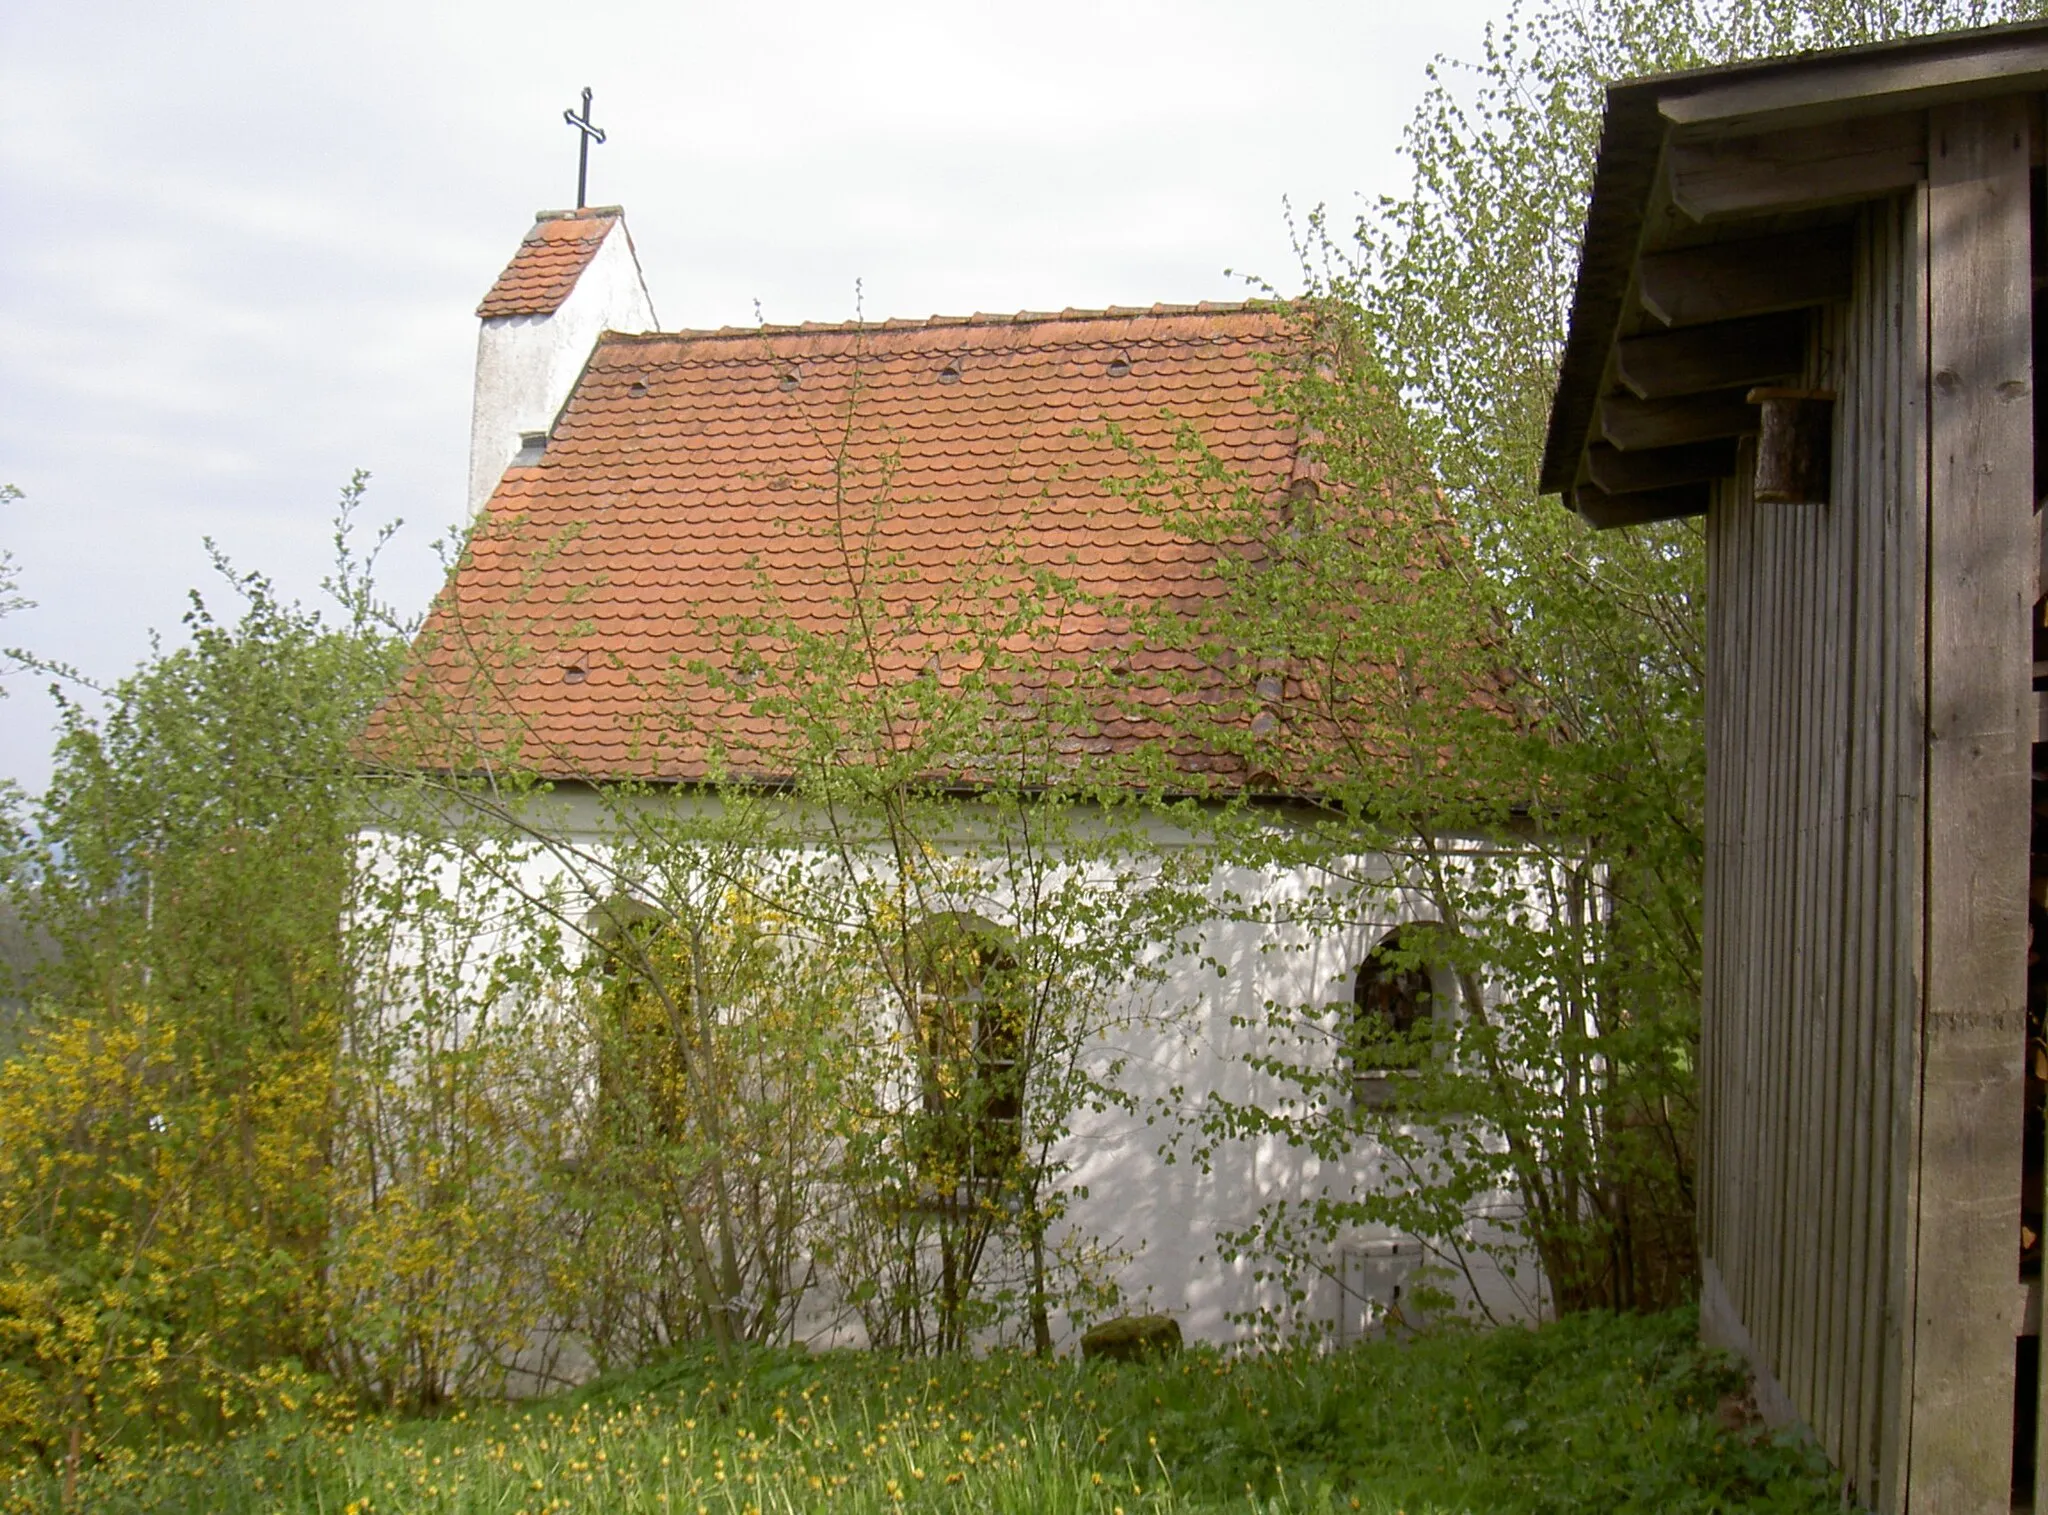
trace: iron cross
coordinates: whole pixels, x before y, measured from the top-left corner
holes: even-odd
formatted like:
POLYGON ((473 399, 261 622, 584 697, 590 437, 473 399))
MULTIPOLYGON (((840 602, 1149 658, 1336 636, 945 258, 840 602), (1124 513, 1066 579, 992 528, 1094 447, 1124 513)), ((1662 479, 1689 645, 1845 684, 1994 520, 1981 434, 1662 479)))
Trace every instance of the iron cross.
POLYGON ((580 116, 575 110, 565 110, 563 120, 579 130, 579 164, 576 209, 585 209, 587 191, 588 150, 593 140, 601 145, 606 139, 605 131, 591 124, 590 117, 593 93, 590 87, 584 87, 581 93, 582 106, 580 116))

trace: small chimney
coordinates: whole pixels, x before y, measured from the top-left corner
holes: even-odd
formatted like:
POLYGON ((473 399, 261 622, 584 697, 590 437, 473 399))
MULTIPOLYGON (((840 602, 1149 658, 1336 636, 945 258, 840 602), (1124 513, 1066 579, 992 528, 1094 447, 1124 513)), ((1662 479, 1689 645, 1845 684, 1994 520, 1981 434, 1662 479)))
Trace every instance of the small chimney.
POLYGON ((476 367, 468 493, 469 516, 474 519, 491 496, 506 468, 526 450, 538 453, 528 439, 538 435, 543 444, 602 331, 645 332, 659 325, 619 206, 542 213, 476 311, 481 321, 476 367))

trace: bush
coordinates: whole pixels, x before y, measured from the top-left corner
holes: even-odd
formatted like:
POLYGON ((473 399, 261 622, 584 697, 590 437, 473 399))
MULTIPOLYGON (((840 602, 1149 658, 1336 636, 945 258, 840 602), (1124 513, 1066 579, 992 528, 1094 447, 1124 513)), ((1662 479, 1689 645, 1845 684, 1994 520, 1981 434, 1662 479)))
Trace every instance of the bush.
POLYGON ((126 1005, 112 1014, 57 1020, 37 1028, 20 1054, 0 1071, 0 1457, 34 1456, 74 1477, 81 1462, 117 1446, 151 1444, 218 1430, 292 1390, 302 1376, 278 1323, 306 1319, 317 1302, 318 1274, 306 1249, 292 1245, 319 1219, 318 1197, 305 1178, 318 1171, 328 1066, 319 1054, 278 1055, 254 1077, 223 1084, 167 1017, 126 1005))
POLYGON ((229 576, 243 613, 223 622, 195 595, 184 647, 158 651, 93 709, 66 704, 52 783, 4 855, 13 905, 53 949, 29 981, 19 1048, 0 1070, 0 1457, 36 1456, 70 1476, 108 1451, 212 1434, 291 1389, 324 1351, 336 1060, 348 984, 346 930, 359 785, 350 746, 389 672, 396 643, 372 628, 360 597, 341 627, 280 601, 260 576, 229 576))

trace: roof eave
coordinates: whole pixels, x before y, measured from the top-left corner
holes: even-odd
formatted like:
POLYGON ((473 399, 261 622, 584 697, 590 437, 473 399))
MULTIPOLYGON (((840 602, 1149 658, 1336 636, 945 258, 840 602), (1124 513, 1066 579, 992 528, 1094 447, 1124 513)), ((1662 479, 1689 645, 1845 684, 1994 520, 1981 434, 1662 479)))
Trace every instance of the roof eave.
POLYGON ((1655 85, 1632 82, 1609 87, 1567 338, 1549 423, 1538 492, 1558 494, 1573 487, 1615 333, 1618 328, 1651 197, 1661 168, 1668 125, 1659 112, 1655 85))
POLYGON ((1625 303, 1669 146, 1675 135, 1707 137, 1907 111, 1954 100, 2048 89, 2048 21, 2023 22, 1633 79, 1609 87, 1567 336, 1539 476, 1539 493, 1565 494, 1576 486, 1613 346, 1626 315, 1625 303))

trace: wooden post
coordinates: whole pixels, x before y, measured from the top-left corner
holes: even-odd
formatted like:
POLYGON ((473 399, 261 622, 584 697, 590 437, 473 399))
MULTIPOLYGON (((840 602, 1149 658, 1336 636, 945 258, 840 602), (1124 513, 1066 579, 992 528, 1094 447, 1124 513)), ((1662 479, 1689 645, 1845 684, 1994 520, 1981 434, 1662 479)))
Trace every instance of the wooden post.
POLYGON ((2029 168, 2033 100, 2011 97, 1935 108, 1929 118, 1929 460, 1927 689, 1926 918, 1916 1275, 1906 1485, 1912 1512, 2002 1512, 2009 1509, 2015 1350, 2021 1303, 2018 1275, 2029 792, 2032 400, 2029 168))
MULTIPOLYGON (((2048 1324, 2041 1321, 2038 1304, 2033 1312, 2037 1332, 2035 1428, 2034 1510, 2048 1514, 2048 1369, 2048 1359, 2038 1351, 2048 1340, 2048 1324)), ((2048 511, 2037 506, 2033 515, 2035 557, 2030 628, 2042 625, 2043 599, 2048 596, 2048 511)), ((2042 448, 2048 434, 2038 393, 2035 402, 2034 444, 2035 448, 2034 492, 2039 501, 2048 476, 2043 470, 2042 448)), ((2048 741, 2048 696, 2036 691, 2031 696, 2034 707, 2034 742, 2048 741)), ((2042 219, 2038 209, 2031 219, 2031 231, 2036 240, 2031 252, 2036 267, 2048 249, 2040 246, 2042 219)), ((2036 97, 2035 131, 2042 130, 2041 108, 2048 103, 2048 97, 2036 97)), ((2048 951, 2048 942, 2033 940, 2030 932, 2030 951, 2048 951)), ((2029 778, 2031 802, 2035 766, 2029 753, 2029 778)), ((2048 1165, 2048 1152, 2036 1148, 2035 1160, 2048 1165)), ((2028 888, 2031 899, 2034 888, 2030 855, 2028 888)), ((2044 1281, 2037 1275, 2033 1287, 2040 1290, 2044 1281)), ((2031 1045, 2026 1055, 2029 1060, 2036 1054, 2031 1045)), ((2039 329, 2040 315, 2037 311, 2035 330, 2039 329)), ((2048 1142, 2048 1131, 2040 1139, 2048 1142)))
POLYGON ((1930 462, 1928 359, 1930 196, 1924 181, 1907 200, 1903 237, 1895 392, 1898 406, 1896 492, 1886 502, 1887 545, 1881 556, 1880 606, 1887 631, 1881 676, 1886 697, 1879 850, 1890 910, 1880 918, 1883 1028, 1890 1045, 1890 1078, 1884 1089, 1887 1119, 1879 1134, 1886 1148, 1885 1204, 1878 1208, 1886 1294, 1882 1326, 1877 1508, 1889 1515, 1908 1510, 1908 1460, 1912 1415, 1914 1323, 1918 1317, 1922 1020, 1925 981, 1927 532, 1930 462))

